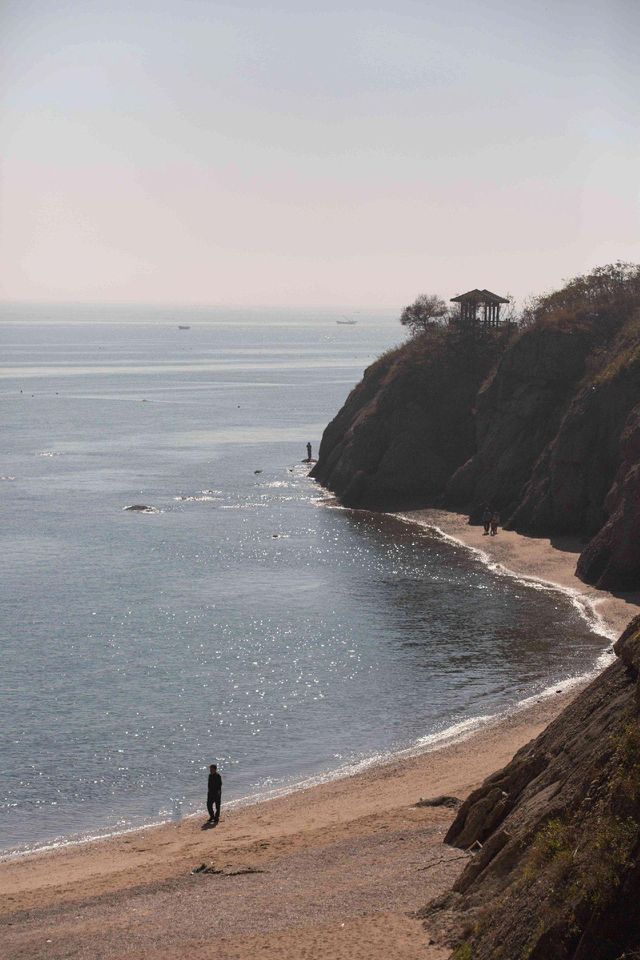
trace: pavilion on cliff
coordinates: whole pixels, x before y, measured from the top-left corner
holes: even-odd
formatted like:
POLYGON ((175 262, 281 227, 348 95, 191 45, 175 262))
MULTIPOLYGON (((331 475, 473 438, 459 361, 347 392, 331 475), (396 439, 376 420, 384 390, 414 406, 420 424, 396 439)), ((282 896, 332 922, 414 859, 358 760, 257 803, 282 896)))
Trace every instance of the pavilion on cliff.
POLYGON ((472 327, 497 327, 501 325, 500 314, 500 305, 510 303, 509 299, 500 296, 486 289, 480 289, 476 288, 458 296, 451 298, 451 302, 460 304, 460 316, 459 321, 461 326, 472 327))

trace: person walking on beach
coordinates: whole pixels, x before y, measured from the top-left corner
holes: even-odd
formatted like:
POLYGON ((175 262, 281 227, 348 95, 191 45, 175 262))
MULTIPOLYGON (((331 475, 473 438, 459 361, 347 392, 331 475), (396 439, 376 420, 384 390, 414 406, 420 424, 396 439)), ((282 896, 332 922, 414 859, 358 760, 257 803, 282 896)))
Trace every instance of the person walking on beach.
POLYGON ((311 462, 312 456, 312 446, 310 442, 307 442, 306 446, 307 452, 307 460, 311 462))
POLYGON ((216 763, 210 766, 210 772, 208 778, 207 807, 209 815, 209 823, 218 824, 220 816, 222 781, 221 775, 218 773, 216 763))
POLYGON ((491 532, 491 536, 497 535, 499 523, 500 523, 500 517, 498 512, 494 511, 491 516, 490 523, 491 532))
POLYGON ((492 516, 492 513, 488 505, 486 505, 483 512, 482 517, 482 521, 484 529, 484 535, 489 535, 492 516))

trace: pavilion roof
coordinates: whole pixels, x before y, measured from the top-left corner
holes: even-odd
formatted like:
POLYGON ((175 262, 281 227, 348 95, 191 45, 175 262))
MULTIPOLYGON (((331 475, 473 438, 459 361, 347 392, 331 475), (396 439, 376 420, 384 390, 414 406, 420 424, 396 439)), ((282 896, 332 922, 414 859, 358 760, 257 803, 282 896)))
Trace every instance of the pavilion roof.
POLYGON ((451 298, 451 302, 464 303, 462 302, 483 303, 493 304, 510 303, 509 299, 500 296, 486 289, 480 289, 476 288, 458 296, 451 298))

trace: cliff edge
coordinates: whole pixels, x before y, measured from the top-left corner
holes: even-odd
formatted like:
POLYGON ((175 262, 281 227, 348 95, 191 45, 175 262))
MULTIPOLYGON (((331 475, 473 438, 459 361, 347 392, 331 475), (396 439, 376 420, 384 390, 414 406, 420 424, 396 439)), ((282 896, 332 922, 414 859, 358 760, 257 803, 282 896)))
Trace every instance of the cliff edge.
POLYGON ((631 590, 640 588, 640 268, 613 266, 574 280, 561 290, 540 298, 524 326, 470 336, 458 328, 435 326, 374 362, 325 431, 313 476, 351 507, 392 510, 436 504, 468 512, 474 521, 487 504, 500 512, 505 526, 530 535, 575 535, 586 541, 577 569, 584 580, 609 589, 631 590))
POLYGON ((435 329, 384 355, 365 371, 363 379, 350 394, 345 404, 324 432, 316 465, 311 475, 339 496, 345 505, 373 509, 397 509, 421 505, 442 493, 450 477, 473 453, 475 446, 473 409, 479 387, 488 374, 509 333, 461 348, 460 339, 451 330, 435 329))

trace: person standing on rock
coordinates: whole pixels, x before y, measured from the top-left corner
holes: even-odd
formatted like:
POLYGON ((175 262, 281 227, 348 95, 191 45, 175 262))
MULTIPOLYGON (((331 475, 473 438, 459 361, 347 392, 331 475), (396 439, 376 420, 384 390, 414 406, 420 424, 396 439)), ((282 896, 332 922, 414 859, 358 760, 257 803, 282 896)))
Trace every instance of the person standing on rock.
POLYGON ((207 808, 209 815, 209 823, 216 824, 219 822, 221 803, 222 781, 221 775, 218 773, 216 764, 211 764, 208 779, 207 808))
POLYGON ((487 504, 483 510, 482 518, 482 522, 484 529, 484 535, 489 535, 492 516, 492 512, 487 504))
POLYGON ((494 511, 491 516, 490 524, 491 530, 491 536, 497 535, 499 523, 500 523, 500 517, 498 512, 494 511))
POLYGON ((312 446, 310 442, 309 441, 306 445, 307 453, 307 460, 311 462, 312 456, 312 446))

